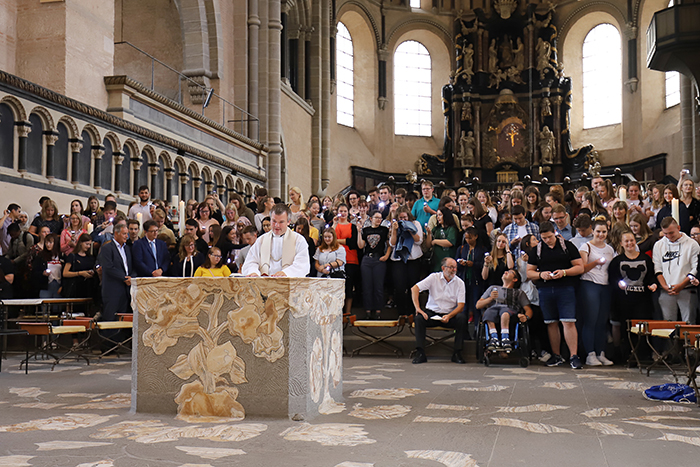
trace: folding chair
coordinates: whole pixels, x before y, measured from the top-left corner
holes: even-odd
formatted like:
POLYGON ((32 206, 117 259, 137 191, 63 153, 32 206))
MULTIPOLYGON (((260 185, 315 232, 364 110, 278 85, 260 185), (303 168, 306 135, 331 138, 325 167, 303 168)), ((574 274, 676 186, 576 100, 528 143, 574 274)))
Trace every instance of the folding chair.
POLYGON ((401 316, 395 320, 357 320, 355 316, 350 316, 349 320, 352 326, 352 332, 356 335, 370 342, 353 350, 351 356, 358 354, 363 350, 374 345, 378 345, 390 350, 398 357, 403 355, 403 351, 398 347, 388 342, 389 339, 401 333, 405 325, 405 317, 401 316), (385 336, 373 335, 364 329, 392 329, 394 330, 385 336))
POLYGON ((667 357, 680 356, 680 351, 676 340, 672 338, 676 325, 685 325, 686 323, 682 321, 645 320, 637 323, 637 332, 640 337, 644 337, 647 344, 652 352, 652 363, 645 369, 648 377, 652 368, 658 364, 662 364, 667 367, 672 374, 677 383, 678 377, 676 372, 668 362, 667 357), (652 342, 652 338, 660 338, 667 342, 670 340, 671 344, 668 349, 664 350, 663 352, 659 352, 652 342))
POLYGON ((112 347, 102 352, 98 357, 99 359, 115 351, 119 359, 119 349, 123 349, 125 353, 131 353, 131 349, 130 344, 133 338, 132 332, 126 340, 118 340, 122 332, 118 332, 115 337, 114 332, 103 332, 110 331, 133 330, 133 314, 129 313, 121 313, 117 315, 119 321, 103 321, 95 322, 95 326, 100 342, 100 349, 105 342, 112 347))
MULTIPOLYGON (((452 352, 454 348, 445 342, 454 337, 455 329, 439 326, 426 328, 426 338, 427 342, 425 346, 426 349, 436 345, 441 345, 447 348, 452 352), (447 333, 439 336, 431 335, 429 331, 435 331, 447 333)), ((409 326, 410 333, 415 336, 415 315, 408 316, 409 326)), ((412 357, 417 350, 413 349, 409 357, 412 357)))
POLYGON ((693 387, 696 397, 696 402, 700 407, 700 392, 696 380, 697 372, 697 368, 700 363, 700 325, 684 325, 676 327, 677 334, 677 338, 682 340, 687 370, 687 376, 688 380, 685 384, 693 387))
MULTIPOLYGON (((54 326, 49 322, 19 322, 18 325, 20 329, 27 331, 29 335, 37 336, 41 337, 42 342, 38 344, 36 352, 23 360, 20 364, 20 370, 23 364, 27 365, 30 358, 41 354, 52 357, 54 361, 52 365, 52 370, 61 360, 72 356, 79 360, 83 358, 89 366, 89 359, 77 349, 60 344, 59 338, 64 335, 87 332, 87 328, 84 324, 80 325, 66 325, 54 326), (56 356, 52 351, 61 349, 65 351, 64 355, 56 356)), ((28 368, 25 367, 25 373, 28 368)))

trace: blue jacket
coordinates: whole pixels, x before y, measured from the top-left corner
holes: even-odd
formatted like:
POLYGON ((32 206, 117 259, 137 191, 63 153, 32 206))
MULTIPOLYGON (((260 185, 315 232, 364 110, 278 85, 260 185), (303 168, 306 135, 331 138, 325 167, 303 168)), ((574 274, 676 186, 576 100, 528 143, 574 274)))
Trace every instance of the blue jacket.
POLYGON ((473 248, 473 251, 470 256, 469 246, 466 242, 458 248, 455 255, 455 259, 457 260, 461 259, 473 261, 473 266, 469 269, 471 274, 469 278, 467 278, 467 272, 468 268, 458 263, 457 272, 457 276, 461 278, 464 281, 465 285, 481 285, 486 282, 482 279, 481 274, 484 262, 484 258, 487 251, 484 247, 478 245, 473 248))
POLYGON ((157 264, 149 245, 148 239, 144 237, 135 242, 132 247, 133 264, 136 277, 152 277, 152 272, 159 268, 163 270, 163 275, 166 275, 171 259, 165 242, 161 240, 155 239, 156 249, 157 264))
POLYGON ((399 220, 398 223, 397 242, 393 254, 398 257, 405 263, 406 263, 411 253, 414 242, 413 235, 417 233, 417 228, 413 222, 399 220))

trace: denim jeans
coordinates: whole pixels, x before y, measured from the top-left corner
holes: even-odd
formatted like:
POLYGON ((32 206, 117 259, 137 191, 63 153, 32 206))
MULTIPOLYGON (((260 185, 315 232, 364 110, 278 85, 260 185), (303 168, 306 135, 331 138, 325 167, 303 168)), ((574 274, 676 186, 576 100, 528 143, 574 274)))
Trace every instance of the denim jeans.
POLYGON ((609 285, 602 285, 586 280, 581 280, 580 284, 579 307, 579 319, 581 323, 581 335, 584 349, 586 353, 594 352, 598 355, 605 350, 605 346, 607 341, 607 323, 610 311, 611 291, 609 285))

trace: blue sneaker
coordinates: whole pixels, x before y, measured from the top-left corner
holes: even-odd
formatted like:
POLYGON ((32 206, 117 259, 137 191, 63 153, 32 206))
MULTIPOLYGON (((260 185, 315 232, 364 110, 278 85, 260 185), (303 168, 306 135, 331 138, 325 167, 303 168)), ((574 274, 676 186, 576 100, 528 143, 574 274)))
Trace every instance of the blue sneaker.
POLYGON ((549 367, 552 367, 561 365, 565 360, 559 355, 551 355, 550 357, 544 364, 549 367))
POLYGON ((572 355, 570 359, 570 365, 572 369, 582 369, 582 365, 580 359, 577 355, 572 355))

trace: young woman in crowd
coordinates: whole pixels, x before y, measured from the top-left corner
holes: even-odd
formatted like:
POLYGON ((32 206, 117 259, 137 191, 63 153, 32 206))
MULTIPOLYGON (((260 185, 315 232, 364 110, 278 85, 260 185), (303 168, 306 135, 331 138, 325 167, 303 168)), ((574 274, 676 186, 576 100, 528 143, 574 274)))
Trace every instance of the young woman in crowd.
POLYGON ((187 201, 187 202, 185 210, 186 219, 195 219, 196 217, 196 211, 199 204, 195 199, 191 199, 187 201))
POLYGON ((209 227, 209 236, 210 240, 208 243, 210 247, 216 245, 219 240, 222 230, 219 224, 211 224, 209 227))
POLYGON ((371 216, 371 225, 362 229, 358 238, 358 247, 362 250, 363 254, 361 265, 361 269, 363 292, 363 301, 367 315, 371 319, 373 312, 376 319, 381 319, 381 311, 385 305, 384 298, 384 280, 386 272, 386 263, 391 253, 388 240, 389 230, 381 225, 383 220, 381 211, 374 211, 371 216))
MULTIPOLYGON (((87 229, 87 225, 91 222, 90 218, 82 214, 84 210, 82 202, 78 199, 74 199, 76 200, 71 201, 70 210, 70 216, 74 213, 78 215, 81 220, 81 225, 82 229, 87 229)), ((69 217, 64 217, 64 229, 69 228, 69 217)))
MULTIPOLYGON (((173 262, 167 272, 174 277, 193 277, 198 268, 204 264, 205 259, 205 255, 196 250, 196 238, 190 235, 186 235, 181 238, 178 254, 173 258, 173 262)), ((231 230, 231 226, 226 226, 224 230, 228 229, 231 230)))
POLYGON ((351 291, 355 290, 359 291, 361 284, 361 280, 358 251, 358 228, 348 220, 349 211, 346 204, 340 203, 337 208, 337 216, 333 221, 332 227, 335 229, 338 243, 345 248, 346 254, 345 272, 347 277, 346 282, 345 313, 350 313, 352 308, 353 295, 351 291), (350 294, 348 293, 348 282, 350 294))
POLYGON ((468 314, 469 320, 476 324, 480 323, 481 311, 476 309, 476 303, 485 289, 483 280, 481 276, 481 272, 487 250, 478 243, 478 232, 474 226, 466 228, 463 235, 464 239, 462 244, 456 252, 455 256, 458 266, 457 274, 463 281, 465 285, 465 310, 468 314))
POLYGON ((468 192, 465 191, 458 194, 458 209, 460 213, 460 217, 462 215, 468 214, 469 210, 468 206, 469 196, 468 192))
POLYGON ((481 247, 488 251, 491 246, 490 234, 493 229, 493 224, 489 215, 485 210, 477 198, 471 197, 468 204, 470 211, 474 218, 474 227, 476 228, 478 235, 478 242, 481 247))
POLYGON ((226 277, 230 276, 231 272, 229 268, 224 263, 221 252, 217 247, 211 247, 203 264, 196 271, 194 277, 226 277))
POLYGON ((315 277, 314 256, 316 252, 316 243, 314 239, 309 236, 310 226, 308 220, 304 217, 300 217, 295 224, 294 228, 295 232, 303 236, 307 243, 308 247, 308 251, 310 264, 310 268, 309 273, 306 277, 315 277))
POLYGON ((496 237, 491 253, 485 256, 481 274, 486 288, 492 285, 497 285, 502 284, 502 276, 505 271, 514 268, 515 264, 513 253, 510 250, 507 235, 501 234, 496 237))
POLYGON ((618 222, 628 226, 629 220, 629 211, 627 203, 625 201, 621 201, 617 200, 614 204, 612 208, 612 217, 611 222, 614 224, 618 222))
POLYGON ((96 217, 102 216, 102 210, 99 201, 97 197, 93 195, 88 198, 87 205, 85 209, 82 214, 87 217, 94 223, 96 217))
POLYGON ((678 188, 681 202, 685 205, 689 213, 689 218, 691 225, 698 222, 700 211, 700 202, 695 197, 695 183, 689 178, 685 172, 681 172, 681 178, 678 184, 678 188))
MULTIPOLYGON (((621 325, 629 319, 652 319, 654 309, 652 293, 656 291, 657 285, 653 261, 649 256, 637 250, 637 238, 630 230, 622 234, 622 252, 610 262, 608 270, 609 282, 612 292, 611 312, 610 317, 615 355, 622 362, 626 361, 630 347, 621 350, 621 325)), ((637 213, 633 217, 641 215, 637 213)))
POLYGON ((338 242, 334 228, 327 228, 323 231, 321 243, 315 253, 313 262, 317 277, 321 277, 342 278, 346 279, 345 286, 346 297, 352 293, 351 284, 347 281, 345 272, 346 254, 346 249, 338 242))
POLYGON ((391 276, 394 288, 394 300, 401 315, 409 315, 413 313, 411 307, 410 288, 418 282, 420 274, 419 265, 419 259, 423 254, 421 246, 423 239, 423 229, 413 216, 408 206, 400 206, 396 211, 392 220, 389 239, 389 245, 392 250, 390 260, 391 276))
POLYGON ((320 215, 321 211, 321 207, 320 202, 316 200, 313 200, 307 203, 309 219, 310 224, 317 229, 320 235, 325 229, 325 220, 320 215))
MULTIPOLYGON (((607 243, 611 246, 615 253, 615 254, 619 254, 622 250, 621 238, 623 233, 629 231, 630 229, 628 225, 621 222, 615 222, 609 230, 607 238, 607 243)), ((610 225, 610 222, 607 223, 610 225)))
POLYGON ((271 219, 268 217, 267 217, 262 220, 262 234, 269 232, 271 229, 271 219))
POLYGON ((237 252, 244 246, 242 241, 236 233, 236 226, 228 226, 223 228, 216 244, 215 245, 221 252, 224 264, 225 264, 231 268, 231 265, 235 263, 237 252))
MULTIPOLYGON (((426 239, 433 248, 432 271, 437 272, 441 270, 441 262, 443 258, 448 257, 453 258, 456 252, 459 233, 457 226, 455 224, 453 216, 450 210, 444 206, 436 211, 437 224, 432 230, 427 231, 426 239)), ((483 215, 490 219, 487 212, 483 215)))
POLYGON ((231 226, 235 226, 235 224, 238 219, 238 212, 236 206, 232 203, 228 203, 225 208, 224 213, 224 221, 221 225, 224 227, 231 226))
POLYGON ((195 217, 199 225, 200 230, 204 232, 202 236, 205 242, 209 243, 211 241, 209 229, 210 225, 219 225, 218 221, 210 217, 211 213, 210 207, 207 203, 203 202, 198 205, 195 217))
POLYGON ((512 191, 511 189, 510 202, 510 206, 508 207, 509 211, 512 207, 512 206, 521 205, 525 206, 525 196, 523 192, 521 190, 517 189, 513 189, 512 191))
POLYGON ((533 186, 528 186, 524 192, 525 200, 526 216, 529 221, 533 221, 533 216, 539 206, 541 201, 540 194, 537 188, 533 186))
POLYGON ((246 206, 244 202, 242 197, 237 193, 232 193, 230 196, 230 202, 235 205, 239 217, 246 217, 250 221, 250 225, 254 225, 254 214, 252 210, 246 206))
POLYGON ((656 185, 656 184, 649 188, 651 199, 649 205, 645 213, 646 217, 649 219, 648 224, 651 229, 653 229, 657 226, 656 222, 657 216, 660 211, 664 206, 663 189, 665 185, 656 185))
MULTIPOLYGON (((679 193, 676 185, 668 184, 663 188, 663 194, 664 204, 656 216, 656 227, 660 226, 662 221, 666 217, 672 217, 672 205, 674 199, 679 200, 679 193)), ((691 226, 690 219, 690 213, 685 204, 686 203, 678 202, 679 208, 679 223, 681 231, 689 235, 691 226)))
POLYGON ((634 213, 630 218, 629 226, 635 238, 640 253, 651 255, 652 250, 656 240, 652 232, 647 223, 646 216, 640 213, 634 213))
POLYGON ((74 298, 89 297, 94 299, 100 296, 100 290, 98 277, 95 269, 96 265, 95 256, 91 255, 90 251, 92 244, 92 238, 87 233, 83 233, 78 238, 74 247, 71 252, 67 255, 63 269, 62 295, 67 298, 74 298))
POLYGON ((552 206, 546 203, 542 203, 532 217, 532 221, 539 224, 545 221, 550 221, 552 216, 552 206))
POLYGON ((270 216, 271 209, 274 207, 274 198, 270 196, 263 196, 259 202, 258 201, 257 212, 254 217, 255 226, 259 233, 262 229, 262 219, 270 216))
POLYGON ((477 191, 476 197, 482 205, 483 208, 487 210, 494 226, 497 224, 498 217, 498 213, 496 208, 494 205, 488 192, 482 189, 477 191))
POLYGON ((69 225, 62 231, 60 239, 61 251, 65 255, 71 253, 77 244, 79 237, 83 234, 88 232, 83 229, 82 220, 82 216, 74 212, 68 218, 69 225))
POLYGON ((612 183, 609 179, 605 179, 602 184, 598 185, 598 195, 603 206, 607 211, 609 215, 612 215, 613 206, 618 200, 615 196, 615 192, 612 183))
POLYGON ((360 194, 354 190, 350 190, 347 197, 349 209, 349 213, 351 217, 359 215, 359 208, 360 194))
MULTIPOLYGON (((206 196, 204 201, 209 207, 211 212, 210 217, 216 220, 221 225, 224 221, 224 217, 225 207, 219 198, 218 193, 214 193, 206 196)), ((154 200, 153 204, 157 206, 161 209, 164 209, 164 203, 160 200, 154 200)))
POLYGON ((546 361, 551 355, 551 349, 549 346, 549 339, 543 315, 539 305, 539 293, 534 283, 529 279, 527 279, 527 265, 531 251, 536 248, 539 242, 535 235, 529 234, 524 236, 519 245, 519 253, 515 262, 515 267, 521 275, 522 280, 520 288, 527 296, 533 311, 533 316, 528 323, 531 340, 536 354, 541 361, 546 361))
POLYGON ((57 235, 52 233, 47 235, 43 242, 43 249, 39 255, 33 260, 32 267, 32 281, 35 288, 35 297, 44 298, 60 298, 60 294, 62 275, 62 265, 60 249, 60 241, 57 235))
POLYGON ((292 187, 289 191, 290 204, 289 205, 292 214, 295 214, 301 210, 305 210, 306 206, 303 200, 303 195, 300 188, 296 187, 292 187))
POLYGON ((586 364, 590 366, 613 365, 612 361, 605 357, 604 351, 607 340, 607 324, 610 311, 610 288, 608 284, 608 268, 615 255, 613 248, 606 243, 608 228, 607 222, 598 220, 593 222, 593 239, 582 245, 579 251, 584 264, 584 273, 581 277, 577 314, 581 322, 581 330, 583 346, 587 353, 586 364))
POLYGON ((608 211, 602 204, 597 194, 593 191, 589 191, 584 193, 581 205, 581 209, 579 213, 588 213, 592 220, 600 216, 609 217, 608 211))
POLYGON ((45 226, 49 227, 51 233, 61 236, 60 235, 63 228, 63 223, 61 222, 56 203, 52 200, 48 199, 42 205, 40 215, 35 218, 32 223, 29 232, 36 237, 38 234, 39 227, 45 226))
POLYGON ((642 198, 642 194, 640 182, 632 181, 627 184, 627 198, 626 202, 628 206, 630 216, 635 213, 640 213, 644 214, 649 204, 646 200, 642 198))

